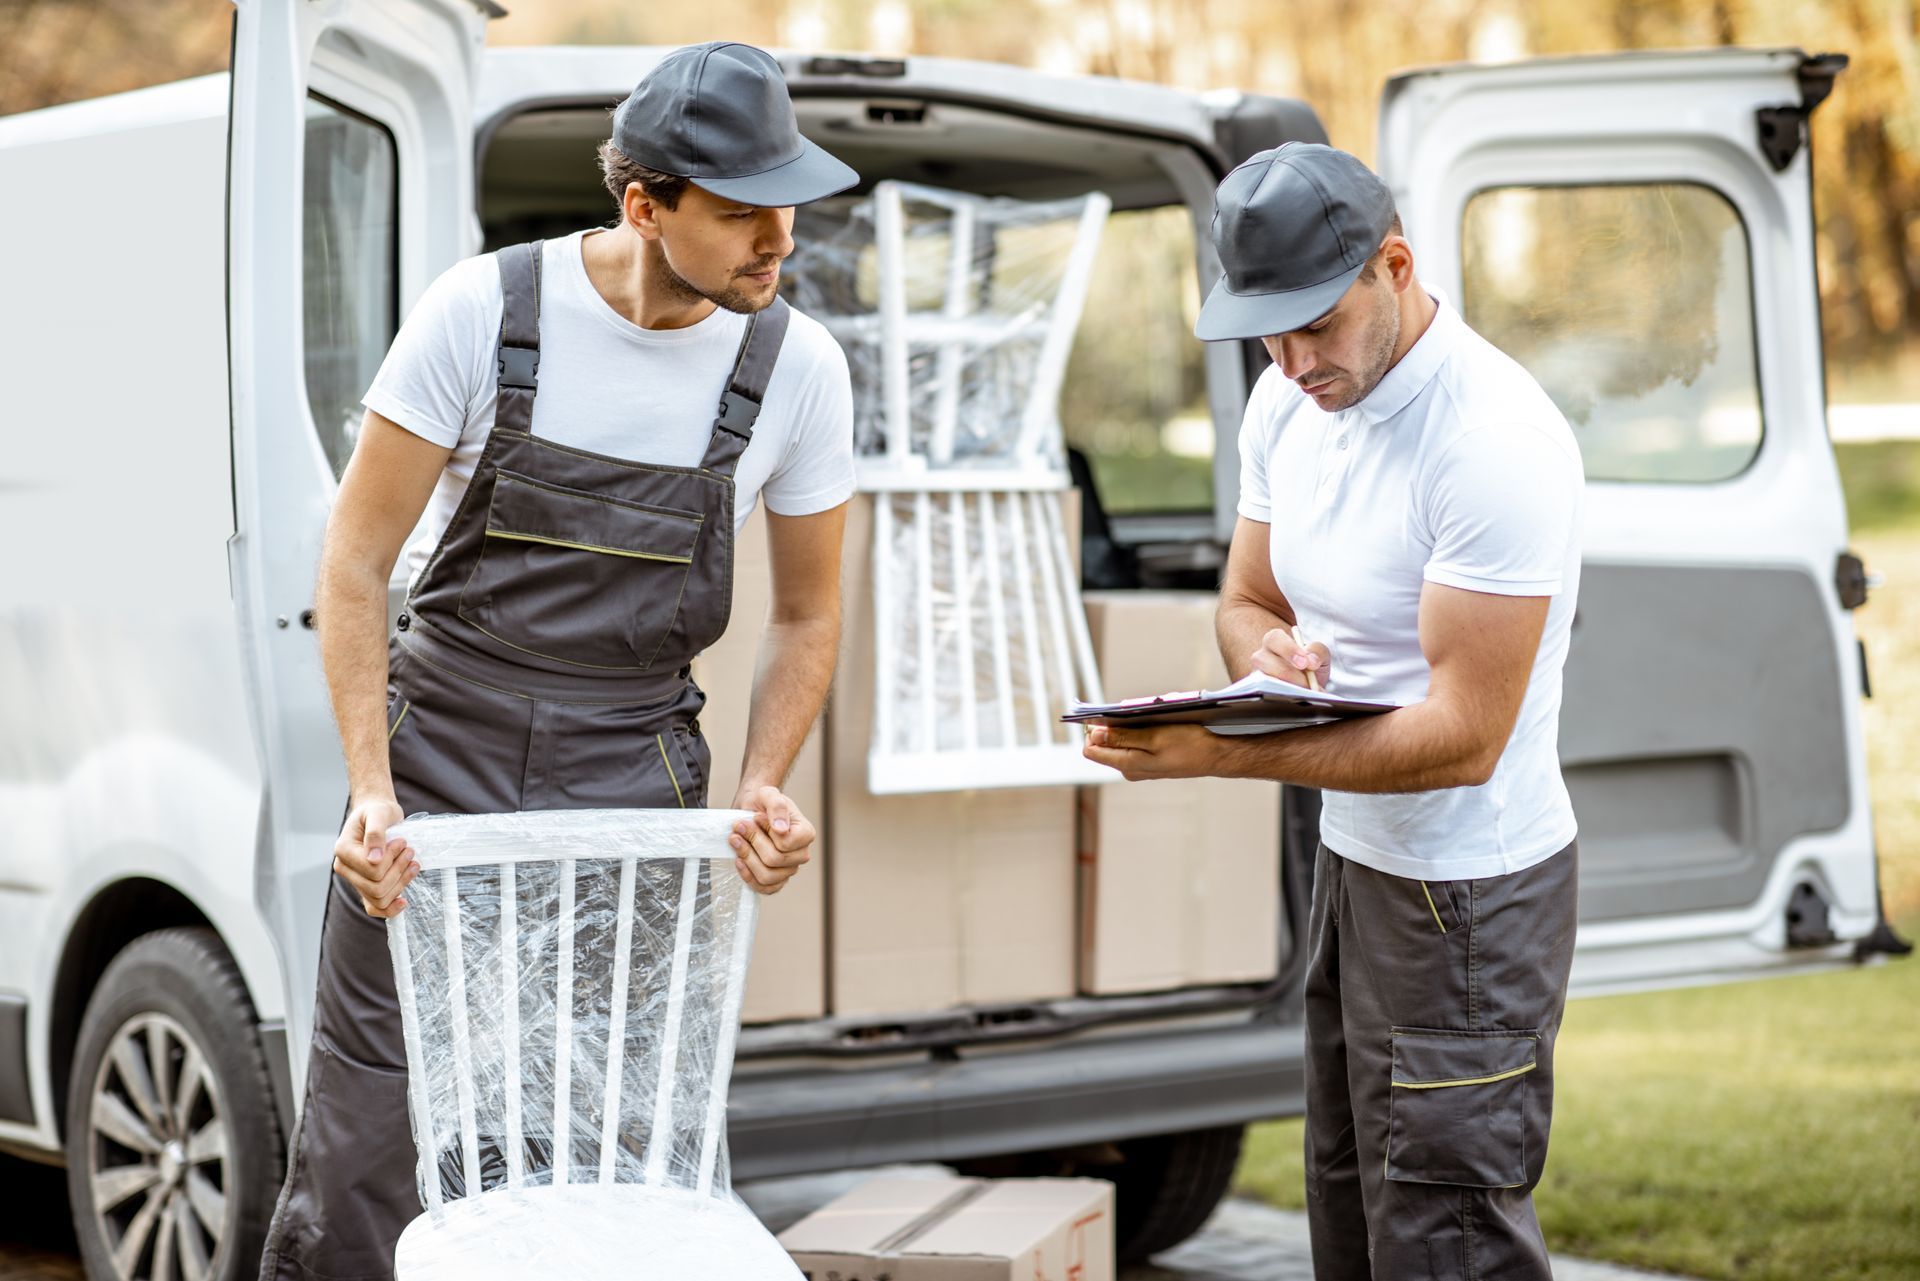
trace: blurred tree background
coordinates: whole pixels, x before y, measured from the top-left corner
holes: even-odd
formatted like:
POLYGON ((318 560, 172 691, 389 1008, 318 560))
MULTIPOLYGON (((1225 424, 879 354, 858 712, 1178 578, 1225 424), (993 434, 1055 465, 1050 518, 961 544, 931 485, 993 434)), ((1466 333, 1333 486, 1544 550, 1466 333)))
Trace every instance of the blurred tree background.
MULTIPOLYGON (((1728 44, 1781 45, 1847 52, 1854 61, 1814 124, 1824 320, 1835 400, 1920 400, 1920 34, 1912 0, 1363 0, 1305 11, 1260 0, 768 0, 709 0, 697 6, 637 5, 628 0, 543 0, 518 4, 490 30, 492 43, 681 43, 724 36, 776 46, 976 57, 1036 66, 1049 71, 1117 75, 1201 89, 1233 87, 1305 98, 1319 111, 1335 143, 1372 159, 1378 91, 1385 76, 1402 67, 1458 60, 1728 44)), ((232 8, 222 0, 0 0, 0 114, 221 70, 227 60, 232 8)))

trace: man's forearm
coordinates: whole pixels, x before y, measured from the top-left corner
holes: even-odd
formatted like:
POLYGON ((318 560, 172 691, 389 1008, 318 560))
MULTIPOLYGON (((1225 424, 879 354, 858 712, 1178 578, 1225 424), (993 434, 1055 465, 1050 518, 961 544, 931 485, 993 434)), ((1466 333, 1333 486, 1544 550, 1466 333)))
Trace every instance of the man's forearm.
POLYGON ((1271 630, 1292 625, 1296 620, 1277 612, 1262 602, 1223 593, 1216 617, 1216 638, 1230 678, 1236 682, 1254 670, 1251 656, 1261 645, 1263 638, 1271 630))
POLYGON ((786 777, 825 701, 835 667, 840 628, 837 614, 832 616, 766 624, 755 675, 741 777, 741 792, 760 786, 784 787, 786 777))
POLYGON ((387 583, 384 577, 365 571, 333 566, 324 560, 316 591, 316 622, 325 674, 347 767, 351 798, 355 801, 393 797, 385 718, 388 666, 386 636, 387 583))
POLYGON ((1221 738, 1225 776, 1270 779, 1300 785, 1347 792, 1388 793, 1426 791, 1484 783, 1497 764, 1504 742, 1490 751, 1445 701, 1431 699, 1391 713, 1261 736, 1221 738))

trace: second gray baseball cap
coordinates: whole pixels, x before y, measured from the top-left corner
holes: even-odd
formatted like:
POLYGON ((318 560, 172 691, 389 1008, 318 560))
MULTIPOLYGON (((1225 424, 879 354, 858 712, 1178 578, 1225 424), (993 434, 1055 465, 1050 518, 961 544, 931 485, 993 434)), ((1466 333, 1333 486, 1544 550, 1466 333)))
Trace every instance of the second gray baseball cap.
POLYGON ((1394 213, 1393 199, 1383 181, 1353 155, 1322 144, 1290 143, 1254 155, 1231 172, 1218 186, 1211 232, 1224 273, 1204 304, 1194 329, 1202 340, 1253 338, 1292 332, 1307 326, 1331 309, 1347 291, 1389 232, 1394 213))
POLYGON ((800 134, 782 71, 772 56, 753 46, 730 42, 713 42, 678 49, 662 60, 615 110, 612 140, 616 148, 641 165, 684 178, 721 197, 757 207, 784 207, 812 202, 857 184, 858 173, 800 134))

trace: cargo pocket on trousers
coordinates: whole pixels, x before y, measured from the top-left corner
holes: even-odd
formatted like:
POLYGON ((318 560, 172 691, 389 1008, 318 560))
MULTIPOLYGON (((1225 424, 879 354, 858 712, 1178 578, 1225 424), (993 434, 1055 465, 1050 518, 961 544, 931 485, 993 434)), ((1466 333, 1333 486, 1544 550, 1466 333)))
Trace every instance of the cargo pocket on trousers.
POLYGON ((1515 1187, 1527 1181, 1524 1108, 1530 1073, 1537 1067, 1538 1034, 1525 1031, 1476 1032, 1394 1028, 1392 1032, 1392 1071, 1386 1178, 1399 1181, 1477 1187, 1515 1187))
POLYGON ((704 520, 700 513, 647 505, 548 484, 504 470, 497 473, 488 510, 482 549, 458 602, 458 615, 495 639, 523 652, 583 667, 631 671, 649 669, 675 623, 704 520))

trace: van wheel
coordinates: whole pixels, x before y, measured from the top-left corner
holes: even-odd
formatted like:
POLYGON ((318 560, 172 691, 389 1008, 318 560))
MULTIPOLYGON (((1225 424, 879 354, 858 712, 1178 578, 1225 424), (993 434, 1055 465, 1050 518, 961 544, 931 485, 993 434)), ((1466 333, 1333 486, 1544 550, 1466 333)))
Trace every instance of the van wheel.
POLYGON ((119 1281, 233 1281, 256 1274, 283 1170, 283 1151, 265 1058, 257 1036, 255 1013, 237 969, 211 929, 160 930, 131 942, 107 967, 82 1019, 69 1086, 65 1132, 69 1195, 81 1254, 89 1277, 119 1281))
POLYGON ((1199 1232, 1228 1191, 1240 1157, 1245 1126, 1226 1127, 1128 1140, 1117 1143, 1122 1159, 1118 1166, 1098 1172, 1116 1184, 1116 1253, 1122 1263, 1137 1262, 1174 1247, 1199 1232))

